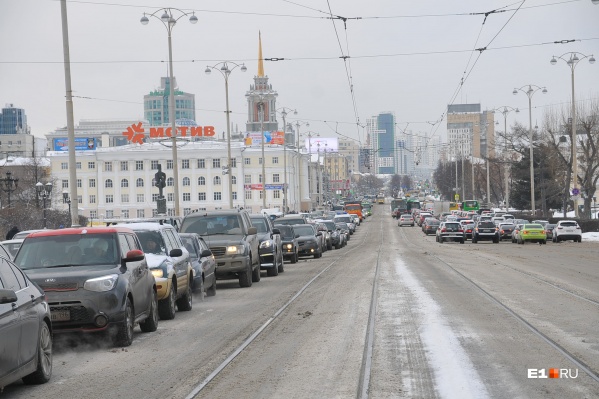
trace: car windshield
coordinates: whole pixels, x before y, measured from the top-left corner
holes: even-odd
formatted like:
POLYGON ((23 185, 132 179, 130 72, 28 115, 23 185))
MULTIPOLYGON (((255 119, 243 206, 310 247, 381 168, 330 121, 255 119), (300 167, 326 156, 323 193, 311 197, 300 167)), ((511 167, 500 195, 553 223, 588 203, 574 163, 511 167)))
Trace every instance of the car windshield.
POLYGON ((283 225, 275 225, 275 228, 279 229, 280 233, 282 239, 290 239, 294 238, 294 230, 291 226, 283 225))
POLYGON ((323 223, 327 228, 327 229, 332 231, 335 230, 336 230, 336 226, 334 222, 330 221, 326 221, 328 222, 323 222, 323 223))
POLYGON ((190 254, 191 257, 195 259, 199 257, 199 255, 196 250, 194 245, 193 244, 194 239, 192 237, 188 236, 180 236, 185 247, 190 254))
POLYGON ((445 223, 444 227, 448 230, 457 230, 462 227, 461 226, 459 223, 445 223))
POLYGON ((513 229, 515 227, 514 224, 507 223, 503 223, 498 226, 502 229, 513 229))
POLYGON ((88 266, 104 264, 120 264, 118 253, 118 247, 115 234, 69 234, 38 237, 25 239, 14 262, 23 270, 59 267, 78 266, 88 266))
POLYGON ((269 230, 268 226, 266 222, 263 218, 252 218, 251 221, 252 221, 252 225, 257 228, 257 232, 260 233, 267 233, 269 230))
POLYGON ((339 222, 352 223, 351 217, 347 216, 338 216, 336 217, 335 218, 335 222, 339 222))
POLYGON ((543 229, 543 226, 540 224, 527 224, 523 226, 523 229, 543 229))
POLYGON ((577 223, 575 222, 563 222, 559 225, 565 227, 576 227, 577 225, 577 223))
POLYGON ((302 236, 315 235, 314 229, 310 226, 296 226, 295 228, 294 226, 294 230, 296 234, 297 235, 302 236))
POLYGON ((166 248, 165 244, 161 235, 158 231, 135 231, 141 243, 143 251, 147 253, 162 255, 166 255, 166 248))
POLYGON ((10 243, 4 243, 2 244, 12 257, 13 258, 15 257, 21 245, 21 242, 14 242, 10 243))
POLYGON ((234 235, 243 234, 239 222, 238 215, 218 215, 201 217, 194 221, 188 224, 184 224, 181 229, 181 233, 196 233, 202 236, 219 235, 234 235))
POLYGON ((279 218, 277 221, 278 224, 287 225, 291 225, 304 224, 306 223, 303 219, 299 218, 279 218))
POLYGON ((492 222, 485 221, 483 222, 479 222, 478 227, 481 228, 494 228, 496 227, 494 223, 492 222))

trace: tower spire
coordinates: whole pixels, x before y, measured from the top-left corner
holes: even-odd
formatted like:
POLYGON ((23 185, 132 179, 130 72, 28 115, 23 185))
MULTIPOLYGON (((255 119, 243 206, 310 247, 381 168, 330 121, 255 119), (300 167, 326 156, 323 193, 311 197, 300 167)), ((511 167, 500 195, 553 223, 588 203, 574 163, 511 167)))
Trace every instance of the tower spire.
POLYGON ((264 77, 264 70, 262 53, 261 38, 261 33, 259 30, 259 43, 258 62, 258 71, 257 76, 260 77, 264 77))

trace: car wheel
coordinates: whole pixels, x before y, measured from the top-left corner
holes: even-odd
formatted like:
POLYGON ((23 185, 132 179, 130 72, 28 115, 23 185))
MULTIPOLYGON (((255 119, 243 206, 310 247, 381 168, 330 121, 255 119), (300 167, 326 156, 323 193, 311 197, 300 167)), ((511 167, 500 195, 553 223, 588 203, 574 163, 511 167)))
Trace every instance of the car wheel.
POLYGON ((272 277, 279 275, 278 274, 278 267, 275 262, 272 267, 268 268, 267 271, 267 276, 272 277))
POLYGON ((150 307, 150 311, 148 317, 144 321, 139 324, 142 332, 153 332, 157 330, 158 322, 157 296, 156 292, 152 288, 152 298, 150 307))
POLYGON ((216 278, 214 277, 212 285, 206 290, 206 295, 211 297, 216 295, 216 288, 217 290, 216 282, 216 278))
POLYGON ((582 241, 582 237, 580 237, 582 236, 578 237, 578 243, 581 243, 582 241))
POLYGON ((259 265, 258 265, 253 269, 252 274, 252 282, 259 282, 261 278, 261 270, 259 265))
POLYGON ((461 239, 460 242, 460 244, 464 244, 465 243, 465 239, 461 239))
POLYGON ((493 239, 493 243, 499 243, 500 239, 496 237, 493 239))
POLYGON ((441 244, 445 243, 444 242, 444 238, 443 237, 439 237, 439 241, 437 241, 441 244))
POLYGON ((329 243, 327 245, 327 250, 332 250, 333 248, 333 246, 331 242, 329 240, 329 243))
POLYGON ((205 282, 203 278, 199 279, 199 287, 196 287, 194 283, 194 288, 192 292, 198 302, 203 302, 205 297, 205 282))
POLYGON ((123 347, 130 346, 132 342, 133 338, 134 320, 134 312, 133 307, 129 298, 127 297, 125 307, 125 319, 117 328, 117 332, 115 336, 113 341, 115 346, 119 346, 123 347))
POLYGON ((542 240, 541 243, 542 245, 546 245, 546 240, 542 240))
POLYGON ((472 241, 473 244, 475 244, 479 241, 476 239, 476 237, 473 236, 472 241))
POLYGON ((251 287, 252 285, 252 262, 250 257, 250 260, 245 272, 239 274, 239 281, 240 287, 251 287))
POLYGON ((297 263, 298 259, 298 256, 296 251, 292 256, 290 262, 293 264, 297 263))
MULTIPOLYGON (((181 311, 190 311, 192 308, 193 303, 192 287, 192 283, 193 279, 191 275, 189 278, 189 282, 188 287, 186 292, 182 297, 177 300, 177 306, 180 312, 181 311)), ((202 291, 201 295, 203 296, 203 288, 202 291)))
POLYGON ((22 378, 23 382, 28 385, 45 383, 50 380, 52 372, 52 337, 49 326, 46 322, 42 322, 38 346, 38 362, 36 371, 22 378))
POLYGON ((278 271, 279 273, 283 273, 284 271, 284 256, 281 252, 280 257, 280 262, 278 267, 278 271))
POLYGON ((171 282, 171 287, 169 291, 168 297, 164 299, 159 301, 158 306, 159 315, 160 319, 166 320, 170 320, 175 318, 175 314, 176 308, 175 309, 176 301, 174 284, 175 283, 171 282))

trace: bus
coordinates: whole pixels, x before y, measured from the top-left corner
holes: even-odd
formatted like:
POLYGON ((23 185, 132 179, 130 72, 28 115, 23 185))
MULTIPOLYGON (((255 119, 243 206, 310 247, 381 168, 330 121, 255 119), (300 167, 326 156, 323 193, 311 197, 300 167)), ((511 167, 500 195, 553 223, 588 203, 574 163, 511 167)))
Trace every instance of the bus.
POLYGON ((391 200, 391 212, 393 212, 397 207, 399 210, 399 215, 407 213, 407 202, 405 198, 397 198, 391 200))
POLYGON ((421 204, 419 200, 416 198, 409 198, 406 200, 407 206, 407 212, 410 213, 411 213, 413 209, 419 209, 421 208, 421 204))
POLYGON ((480 208, 479 202, 475 200, 464 200, 462 203, 462 208, 460 208, 464 211, 473 211, 478 212, 480 208))
POLYGON ((344 210, 349 214, 354 214, 358 216, 361 222, 363 219, 362 210, 363 208, 361 202, 346 202, 344 205, 344 210))
POLYGON ((459 204, 455 202, 449 202, 449 211, 451 212, 453 210, 459 210, 459 204))

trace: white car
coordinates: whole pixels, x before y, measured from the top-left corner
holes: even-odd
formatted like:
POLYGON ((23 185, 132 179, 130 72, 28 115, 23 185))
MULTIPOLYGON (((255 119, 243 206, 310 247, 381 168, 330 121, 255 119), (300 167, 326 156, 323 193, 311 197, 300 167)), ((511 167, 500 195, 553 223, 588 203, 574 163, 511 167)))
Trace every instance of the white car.
POLYGON ((415 221, 414 223, 414 218, 409 214, 405 214, 400 216, 398 222, 398 226, 402 227, 400 226, 408 225, 412 227, 414 227, 415 221))
POLYGON ((567 240, 572 240, 580 243, 582 240, 582 232, 580 227, 576 221, 572 220, 562 220, 558 222, 553 231, 552 241, 556 243, 567 240))

